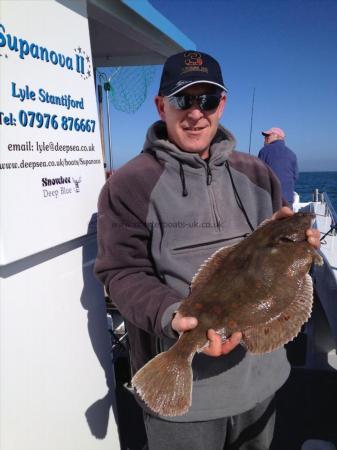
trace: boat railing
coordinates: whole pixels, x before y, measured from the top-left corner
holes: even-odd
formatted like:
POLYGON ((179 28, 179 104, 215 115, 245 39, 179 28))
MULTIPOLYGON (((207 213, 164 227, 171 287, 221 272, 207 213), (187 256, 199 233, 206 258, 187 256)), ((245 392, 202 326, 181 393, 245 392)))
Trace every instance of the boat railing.
POLYGON ((325 216, 326 216, 330 215, 331 219, 331 228, 335 229, 334 230, 334 233, 336 233, 337 219, 337 214, 327 193, 325 191, 323 194, 323 197, 325 205, 325 216))

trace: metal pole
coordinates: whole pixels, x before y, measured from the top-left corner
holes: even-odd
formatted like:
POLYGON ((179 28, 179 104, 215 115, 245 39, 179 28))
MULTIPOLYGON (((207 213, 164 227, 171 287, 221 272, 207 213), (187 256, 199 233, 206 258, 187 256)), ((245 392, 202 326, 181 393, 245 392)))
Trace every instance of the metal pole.
MULTIPOLYGON (((109 92, 111 88, 110 83, 107 78, 106 74, 102 72, 98 72, 99 76, 99 80, 100 84, 103 80, 103 86, 105 93, 105 99, 107 115, 107 120, 108 142, 109 164, 109 171, 106 170, 106 175, 108 172, 112 172, 113 165, 112 154, 111 128, 110 121, 110 115, 109 92)), ((103 143, 105 144, 104 133, 104 126, 101 134, 103 143)), ((99 105, 100 106, 103 118, 103 105, 101 101, 99 105)), ((105 160, 105 169, 106 167, 106 157, 105 160)), ((103 125, 103 120, 100 124, 103 125)))
POLYGON ((109 96, 108 98, 110 87, 110 83, 106 83, 105 86, 106 97, 107 117, 108 135, 108 139, 109 147, 108 145, 109 151, 109 165, 110 171, 112 174, 113 166, 112 147, 111 134, 110 115, 110 107, 109 96), (107 84, 108 86, 109 84, 109 90, 108 88, 107 84))
POLYGON ((107 117, 108 132, 109 154, 109 158, 110 172, 112 175, 113 169, 113 163, 112 144, 111 128, 110 117, 110 108, 109 93, 112 89, 112 94, 113 92, 113 88, 110 83, 111 79, 115 77, 121 69, 121 67, 117 67, 114 73, 109 77, 108 81, 104 84, 104 88, 106 93, 106 97, 107 117))
POLYGON ((253 116, 254 110, 255 92, 255 86, 253 89, 253 96, 252 103, 251 114, 250 129, 249 146, 249 155, 251 152, 251 140, 252 134, 253 116))
POLYGON ((106 155, 105 150, 104 129, 104 119, 103 114, 104 116, 103 109, 102 88, 101 84, 98 84, 97 89, 98 87, 98 94, 99 110, 99 114, 100 130, 101 138, 102 154, 104 166, 105 172, 106 170, 106 155))
POLYGON ((111 84, 110 83, 111 79, 116 76, 116 74, 120 71, 121 67, 118 67, 112 75, 108 78, 106 74, 102 72, 99 72, 99 81, 104 80, 103 86, 105 93, 105 97, 107 117, 107 122, 108 142, 109 164, 109 169, 110 175, 113 170, 113 166, 112 143, 111 129, 110 116, 110 108, 109 93, 110 91, 114 92, 111 84))

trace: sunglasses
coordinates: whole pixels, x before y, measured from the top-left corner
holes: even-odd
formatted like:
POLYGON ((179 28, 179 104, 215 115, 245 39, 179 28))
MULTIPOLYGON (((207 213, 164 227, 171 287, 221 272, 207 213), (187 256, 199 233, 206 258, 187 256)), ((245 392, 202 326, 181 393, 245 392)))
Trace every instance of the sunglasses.
POLYGON ((186 110, 192 107, 195 101, 196 102, 201 111, 210 111, 216 109, 218 106, 222 97, 221 94, 203 94, 198 96, 190 95, 178 95, 167 97, 169 102, 175 109, 180 110, 186 110))

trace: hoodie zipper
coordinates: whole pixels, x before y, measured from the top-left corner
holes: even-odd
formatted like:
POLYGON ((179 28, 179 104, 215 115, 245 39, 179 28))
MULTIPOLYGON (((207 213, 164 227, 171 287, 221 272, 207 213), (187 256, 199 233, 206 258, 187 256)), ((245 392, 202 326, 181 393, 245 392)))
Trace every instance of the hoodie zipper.
POLYGON ((206 169, 207 177, 207 181, 206 181, 208 186, 210 186, 212 181, 212 173, 208 163, 206 162, 207 167, 206 169))
POLYGON ((212 211, 214 228, 218 231, 220 231, 221 227, 221 222, 213 190, 211 185, 212 183, 212 172, 207 161, 206 162, 206 179, 207 189, 211 206, 212 211))

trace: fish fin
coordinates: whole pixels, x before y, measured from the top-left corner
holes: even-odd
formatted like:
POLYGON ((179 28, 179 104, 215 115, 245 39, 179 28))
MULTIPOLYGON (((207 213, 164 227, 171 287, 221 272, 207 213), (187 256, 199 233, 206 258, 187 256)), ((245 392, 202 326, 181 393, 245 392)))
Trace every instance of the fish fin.
POLYGON ((191 284, 191 289, 195 288, 198 284, 203 283, 211 278, 214 272, 220 267, 224 260, 227 255, 235 248, 237 244, 227 247, 223 247, 214 252, 209 258, 205 260, 196 273, 192 279, 191 284))
POLYGON ((313 290, 311 277, 307 274, 297 296, 291 304, 281 313, 265 324, 262 324, 242 330, 244 344, 251 353, 260 354, 270 352, 292 340, 298 335, 303 325, 309 318, 311 314, 313 301, 313 290))
POLYGON ((134 375, 132 379, 132 385, 140 397, 151 410, 156 413, 163 416, 176 416, 185 414, 188 410, 191 404, 192 398, 192 380, 193 376, 192 371, 191 364, 195 351, 188 357, 180 355, 179 348, 179 339, 178 342, 167 351, 159 354, 151 360, 134 375))

